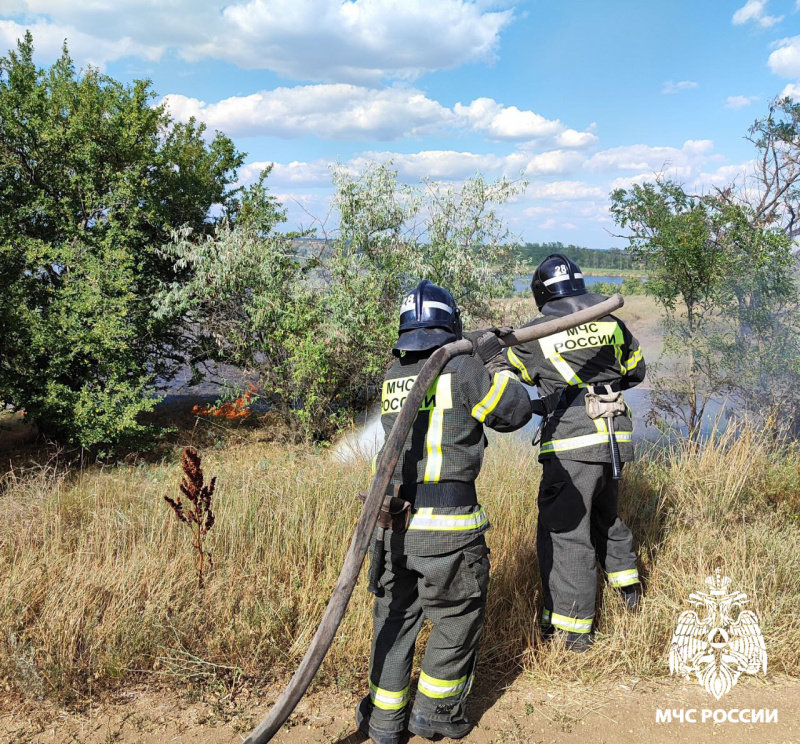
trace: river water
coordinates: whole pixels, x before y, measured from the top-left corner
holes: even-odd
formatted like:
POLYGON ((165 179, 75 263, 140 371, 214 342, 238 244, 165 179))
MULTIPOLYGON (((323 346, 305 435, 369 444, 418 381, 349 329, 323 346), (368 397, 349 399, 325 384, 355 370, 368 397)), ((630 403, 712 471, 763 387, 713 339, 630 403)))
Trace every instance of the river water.
MULTIPOLYGON (((623 281, 623 277, 606 275, 592 276, 588 276, 584 275, 584 284, 588 287, 598 283, 609 283, 618 285, 622 285, 623 281)), ((530 287, 531 279, 531 275, 527 274, 518 276, 514 279, 513 288, 514 294, 527 294, 531 292, 530 287)))

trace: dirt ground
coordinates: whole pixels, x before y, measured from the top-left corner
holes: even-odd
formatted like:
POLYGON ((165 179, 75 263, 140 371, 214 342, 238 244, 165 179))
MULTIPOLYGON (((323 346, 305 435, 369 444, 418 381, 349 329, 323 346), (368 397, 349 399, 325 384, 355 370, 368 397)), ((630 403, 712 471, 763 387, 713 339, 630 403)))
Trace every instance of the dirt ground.
MULTIPOLYGON (((602 687, 566 686, 544 688, 520 678, 508 687, 474 692, 469 706, 479 725, 463 742, 467 744, 513 743, 540 744, 569 744, 588 741, 592 744, 640 744, 725 742, 731 744, 797 744, 800 740, 800 682, 789 680, 765 684, 749 680, 742 682, 719 702, 697 685, 669 680, 645 683, 632 680, 602 687), (779 711, 777 723, 700 723, 701 710, 764 709, 779 711), (697 723, 656 723, 657 709, 696 709, 697 723)), ((6 701, 0 709, 0 740, 9 744, 150 744, 165 742, 204 744, 232 744, 242 741, 270 706, 275 695, 241 701, 234 707, 222 700, 193 703, 141 690, 129 692, 117 702, 78 714, 6 701)), ((358 697, 341 693, 318 692, 305 698, 287 725, 273 740, 277 744, 356 744, 367 740, 354 727, 352 710, 358 697)), ((408 744, 422 744, 425 740, 411 736, 408 744)))

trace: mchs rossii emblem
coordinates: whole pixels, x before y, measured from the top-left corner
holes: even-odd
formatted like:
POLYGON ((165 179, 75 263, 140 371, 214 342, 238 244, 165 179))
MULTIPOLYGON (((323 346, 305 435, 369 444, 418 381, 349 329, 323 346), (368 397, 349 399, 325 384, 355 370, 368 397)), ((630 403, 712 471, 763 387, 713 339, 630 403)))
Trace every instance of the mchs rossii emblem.
POLYGON ((705 579, 709 591, 691 593, 688 600, 697 610, 687 610, 680 615, 669 652, 670 673, 683 676, 688 680, 694 675, 707 691, 717 699, 729 692, 742 673, 751 674, 766 672, 767 662, 764 640, 755 612, 742 608, 749 601, 745 593, 729 590, 731 579, 721 574, 718 568, 714 575, 705 579))

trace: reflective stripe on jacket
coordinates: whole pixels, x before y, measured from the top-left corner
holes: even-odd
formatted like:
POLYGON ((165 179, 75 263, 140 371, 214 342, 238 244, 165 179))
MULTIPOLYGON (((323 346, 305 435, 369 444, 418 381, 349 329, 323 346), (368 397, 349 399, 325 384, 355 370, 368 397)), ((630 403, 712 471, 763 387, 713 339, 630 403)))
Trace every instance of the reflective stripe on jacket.
MULTIPOLYGON (((527 392, 511 372, 505 371, 490 375, 481 361, 469 355, 459 355, 448 362, 425 395, 392 477, 393 483, 402 483, 407 489, 414 484, 445 484, 449 482, 473 483, 480 471, 486 442, 484 426, 503 432, 513 431, 525 425, 531 418, 530 400, 527 392)), ((446 506, 434 508, 414 508, 407 532, 401 533, 387 532, 386 539, 392 552, 419 555, 433 555, 457 549, 471 542, 490 527, 488 516, 479 503, 468 506, 446 506)), ((423 355, 407 353, 393 364, 383 381, 381 399, 381 420, 387 437, 406 398, 429 353, 423 355)))
MULTIPOLYGON (((393 483, 435 483, 443 481, 474 481, 480 471, 485 444, 484 425, 499 431, 513 431, 525 425, 531 418, 529 396, 512 372, 504 371, 491 375, 480 361, 468 355, 459 355, 447 363, 426 394, 393 475, 393 483)), ((406 354, 392 365, 383 382, 381 398, 381 421, 387 437, 406 398, 428 356, 406 354)))
MULTIPOLYGON (((610 462, 608 429, 604 419, 591 420, 586 413, 583 392, 587 385, 610 384, 622 390, 635 386, 645 378, 646 367, 641 348, 623 322, 611 314, 601 319, 530 343, 510 348, 506 357, 524 383, 537 386, 541 398, 570 388, 578 390, 578 395, 569 395, 569 405, 564 405, 547 417, 541 436, 540 459, 551 457, 596 462, 610 462)), ((592 305, 606 298, 592 294, 552 301, 543 308, 545 315, 527 325, 536 325, 554 316, 560 316, 592 305)), ((632 424, 629 414, 613 419, 622 461, 633 459, 632 424)))

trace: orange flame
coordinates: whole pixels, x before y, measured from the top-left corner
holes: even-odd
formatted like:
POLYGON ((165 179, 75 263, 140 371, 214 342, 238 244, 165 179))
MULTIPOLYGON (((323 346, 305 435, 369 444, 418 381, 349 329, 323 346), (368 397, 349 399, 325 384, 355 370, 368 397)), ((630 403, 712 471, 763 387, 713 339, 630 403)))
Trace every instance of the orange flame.
POLYGON ((249 407, 252 400, 256 395, 258 390, 252 383, 248 383, 248 389, 244 394, 232 401, 225 402, 218 406, 200 405, 195 405, 192 410, 197 416, 209 416, 228 419, 229 420, 243 420, 248 418, 253 414, 249 407))

